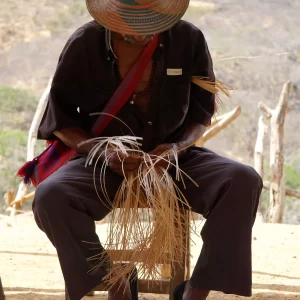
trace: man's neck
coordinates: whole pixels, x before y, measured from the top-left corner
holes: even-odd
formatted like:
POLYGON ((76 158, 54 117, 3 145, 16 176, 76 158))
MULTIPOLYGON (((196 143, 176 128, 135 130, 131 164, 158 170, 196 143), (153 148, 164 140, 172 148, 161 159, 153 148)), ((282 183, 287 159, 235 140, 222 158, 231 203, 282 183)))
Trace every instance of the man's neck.
POLYGON ((149 41, 150 40, 142 41, 137 41, 134 37, 130 36, 124 36, 119 33, 113 32, 112 33, 112 39, 113 43, 115 41, 130 45, 132 47, 138 48, 141 49, 145 47, 145 46, 149 41))
POLYGON ((138 43, 131 43, 127 41, 124 40, 122 35, 118 33, 112 33, 111 40, 111 47, 114 54, 118 60, 124 62, 124 60, 130 62, 130 64, 136 61, 140 54, 146 46, 138 43))

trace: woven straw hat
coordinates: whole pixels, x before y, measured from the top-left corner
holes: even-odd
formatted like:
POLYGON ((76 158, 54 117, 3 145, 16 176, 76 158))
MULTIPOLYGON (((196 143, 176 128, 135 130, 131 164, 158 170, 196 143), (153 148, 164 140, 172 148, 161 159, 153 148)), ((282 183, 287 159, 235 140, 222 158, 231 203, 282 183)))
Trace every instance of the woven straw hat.
POLYGON ((87 7, 92 17, 102 26, 112 31, 128 35, 153 35, 168 30, 180 20, 188 8, 189 0, 86 0, 87 7))

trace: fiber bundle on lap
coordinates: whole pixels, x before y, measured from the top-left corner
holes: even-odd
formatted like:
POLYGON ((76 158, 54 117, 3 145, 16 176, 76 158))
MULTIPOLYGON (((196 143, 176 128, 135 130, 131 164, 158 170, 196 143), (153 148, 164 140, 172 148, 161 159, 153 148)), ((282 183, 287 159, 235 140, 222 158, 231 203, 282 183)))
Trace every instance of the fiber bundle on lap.
MULTIPOLYGON (((113 264, 109 273, 103 280, 106 281, 107 286, 115 285, 129 273, 133 265, 137 262, 138 273, 144 278, 155 279, 160 275, 157 271, 157 261, 161 264, 169 264, 176 261, 181 262, 187 246, 183 244, 184 226, 181 216, 181 208, 184 207, 188 213, 190 209, 189 204, 167 171, 156 164, 162 159, 177 170, 177 180, 184 184, 184 180, 192 180, 179 169, 177 162, 177 153, 168 153, 161 156, 153 157, 139 149, 139 138, 130 136, 103 138, 92 139, 97 142, 87 159, 87 164, 94 164, 96 171, 96 166, 101 157, 104 162, 100 172, 100 182, 94 181, 96 191, 100 189, 103 195, 107 195, 105 187, 105 173, 110 158, 106 150, 112 147, 129 155, 138 155, 143 157, 143 161, 136 173, 131 173, 127 178, 124 173, 124 179, 112 202, 108 196, 101 201, 111 203, 112 209, 111 218, 106 246, 106 250, 132 250, 132 252, 122 251, 118 258, 119 262, 129 262, 125 267, 120 264, 113 264), (170 154, 175 158, 175 163, 171 163, 170 154), (145 209, 145 214, 140 214, 140 207, 145 209), (179 226, 174 226, 175 222, 179 226)), ((106 258, 102 259, 99 253, 98 262, 90 272, 97 270, 104 262, 106 258)), ((111 260, 115 262, 115 258, 111 256, 111 260)), ((93 256, 93 260, 98 259, 93 256)))

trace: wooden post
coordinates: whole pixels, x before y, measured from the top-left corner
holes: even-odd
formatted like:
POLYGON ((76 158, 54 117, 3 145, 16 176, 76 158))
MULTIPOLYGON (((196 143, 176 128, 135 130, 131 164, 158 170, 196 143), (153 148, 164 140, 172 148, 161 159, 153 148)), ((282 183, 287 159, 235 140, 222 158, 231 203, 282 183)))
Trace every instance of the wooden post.
POLYGON ((28 186, 21 182, 18 189, 17 194, 14 201, 15 203, 11 205, 12 206, 8 208, 10 212, 10 216, 15 216, 18 212, 19 209, 20 211, 22 207, 22 203, 21 198, 22 200, 27 193, 28 191, 28 186))
POLYGON ((7 207, 10 207, 13 203, 15 196, 15 191, 13 189, 9 189, 5 195, 4 196, 4 201, 7 207))
POLYGON ((271 129, 270 146, 270 198, 269 209, 267 218, 268 222, 273 223, 281 223, 283 218, 284 202, 285 191, 284 190, 284 160, 283 151, 284 131, 284 127, 285 117, 287 112, 288 106, 288 99, 291 87, 291 81, 285 83, 278 103, 275 109, 273 110, 267 107, 265 104, 261 103, 259 105, 260 108, 265 117, 270 120, 271 129))
MULTIPOLYGON (((27 161, 31 161, 34 157, 35 147, 36 145, 38 128, 42 119, 44 113, 47 105, 48 100, 48 96, 50 89, 52 81, 52 77, 48 83, 48 85, 39 101, 38 106, 33 119, 29 132, 28 136, 27 151, 27 161)), ((19 186, 18 191, 16 197, 14 201, 15 202, 10 209, 10 215, 12 216, 16 214, 17 207, 21 208, 22 202, 28 192, 29 187, 22 182, 21 182, 19 186)))
POLYGON ((13 203, 15 198, 15 191, 12 189, 10 189, 5 195, 4 197, 6 205, 7 205, 7 211, 8 211, 10 216, 12 216, 16 215, 19 210, 21 210, 22 205, 21 204, 20 202, 16 203, 13 203))
POLYGON ((40 124, 47 106, 48 101, 48 97, 50 90, 52 81, 51 77, 46 88, 43 94, 40 99, 30 128, 28 136, 27 149, 27 161, 31 161, 34 158, 36 142, 37 140, 37 136, 38 128, 40 124))
POLYGON ((4 291, 1 280, 1 276, 0 279, 0 300, 5 300, 5 296, 4 291))
MULTIPOLYGON (((263 115, 262 117, 261 115, 258 122, 258 131, 256 143, 255 147, 254 160, 254 167, 258 174, 263 178, 264 174, 264 137, 267 131, 268 126, 265 124, 263 115)), ((261 205, 261 201, 262 195, 260 198, 260 202, 258 210, 258 214, 263 221, 261 205)))

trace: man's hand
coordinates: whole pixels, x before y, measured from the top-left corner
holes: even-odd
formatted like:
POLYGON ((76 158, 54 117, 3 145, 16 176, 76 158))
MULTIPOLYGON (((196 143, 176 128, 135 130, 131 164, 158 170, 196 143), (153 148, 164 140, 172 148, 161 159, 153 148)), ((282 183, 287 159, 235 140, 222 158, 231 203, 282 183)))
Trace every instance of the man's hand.
POLYGON ((153 150, 150 152, 149 153, 150 156, 152 156, 152 160, 155 162, 157 160, 158 160, 156 164, 154 165, 159 166, 165 168, 166 168, 170 165, 168 161, 171 161, 171 163, 175 163, 175 161, 174 152, 178 152, 179 150, 178 145, 175 143, 172 143, 168 144, 162 144, 158 146, 153 150), (166 159, 167 161, 158 158, 155 156, 160 156, 166 159))
POLYGON ((127 175, 128 173, 136 171, 140 165, 143 160, 143 158, 138 156, 128 155, 119 150, 113 149, 107 149, 106 152, 106 157, 108 157, 108 167, 115 173, 121 176, 127 175))
MULTIPOLYGON (((175 162, 174 151, 178 153, 178 157, 185 152, 189 147, 193 146, 198 139, 203 135, 207 127, 203 125, 196 122, 191 122, 183 135, 180 140, 176 141, 176 143, 164 144, 160 145, 153 150, 149 154, 160 156, 163 156, 174 164, 175 162)), ((167 162, 163 160, 159 160, 156 165, 161 166, 165 168, 172 166, 167 162)), ((155 163, 155 159, 154 155, 152 159, 155 163)))

